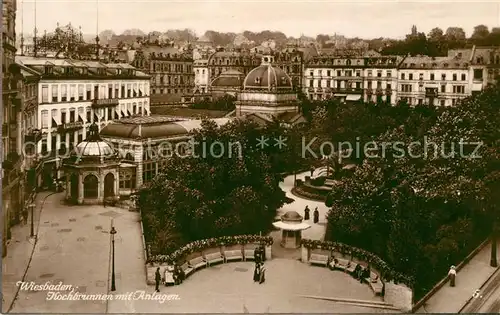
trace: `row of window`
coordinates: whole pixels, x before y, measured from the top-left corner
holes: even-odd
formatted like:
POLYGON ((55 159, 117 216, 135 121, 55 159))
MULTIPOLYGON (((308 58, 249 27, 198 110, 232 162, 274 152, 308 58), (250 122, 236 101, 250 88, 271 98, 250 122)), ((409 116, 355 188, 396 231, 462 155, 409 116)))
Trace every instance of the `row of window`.
MULTIPOLYGON (((428 80, 432 81, 436 80, 435 74, 430 72, 428 80)), ((467 75, 463 72, 460 76, 460 80, 462 81, 466 81, 467 79, 467 75)), ((453 74, 452 75, 452 81, 458 81, 459 75, 455 73, 453 74)), ((445 81, 446 79, 447 81, 447 74, 442 72, 441 76, 441 80, 445 81)), ((414 80, 414 78, 413 73, 409 73, 408 76, 408 80, 414 80)), ((401 73, 401 80, 406 80, 406 73, 401 73)), ((424 73, 419 73, 419 80, 424 80, 424 73)))
POLYGON ((162 94, 188 94, 192 92, 192 89, 187 88, 185 89, 154 89, 153 87, 152 92, 153 95, 162 94))
POLYGON ((157 72, 166 72, 185 73, 192 73, 192 65, 190 64, 168 63, 166 63, 152 62, 150 67, 152 71, 157 72))
MULTIPOLYGON (((362 82, 352 82, 339 80, 318 80, 316 86, 317 87, 338 88, 338 89, 343 88, 354 88, 361 89, 362 87, 362 82)), ((308 87, 315 87, 314 82, 314 80, 309 80, 309 84, 308 87)), ((371 88, 371 80, 370 83, 369 81, 371 88)))
POLYGON ((110 84, 105 85, 91 84, 43 84, 41 88, 42 89, 41 102, 44 103, 50 103, 78 101, 88 101, 94 99, 130 98, 137 97, 148 96, 149 88, 148 84, 110 84))
MULTIPOLYGON (((465 86, 461 85, 453 85, 451 91, 451 93, 458 94, 465 94, 465 86)), ((400 87, 400 91, 410 93, 408 92, 413 92, 413 85, 411 84, 401 84, 400 87)), ((440 86, 440 92, 443 93, 447 93, 446 84, 445 86, 444 84, 440 86)), ((419 91, 422 92, 426 90, 423 85, 419 85, 419 91)))
POLYGON ((51 109, 51 121, 49 121, 49 110, 41 110, 41 128, 57 127, 58 125, 66 123, 71 123, 79 121, 83 123, 88 122, 93 122, 113 120, 134 115, 147 115, 148 111, 146 107, 148 103, 144 103, 144 108, 142 102, 137 103, 139 104, 134 103, 120 106, 94 109, 89 107, 85 108, 80 106, 78 109, 72 108, 68 110, 64 109, 51 109))
POLYGON ((400 99, 401 101, 405 101, 410 105, 423 105, 425 104, 429 105, 442 106, 454 106, 462 99, 456 98, 451 99, 447 99, 425 98, 426 99, 419 98, 415 98, 401 97, 400 99))
MULTIPOLYGON (((336 73, 336 76, 339 77, 344 76, 348 77, 352 77, 356 76, 357 77, 361 77, 361 70, 355 70, 357 71, 349 70, 336 70, 338 71, 326 70, 318 69, 317 71, 317 75, 322 77, 324 73, 327 77, 332 77, 332 73, 336 73), (355 75, 352 74, 354 73, 355 75)), ((310 70, 309 75, 309 76, 313 77, 314 75, 314 70, 310 70)))
POLYGON ((170 85, 178 85, 191 84, 194 82, 194 78, 187 76, 175 76, 161 75, 157 75, 153 77, 152 78, 152 84, 158 83, 161 85, 165 84, 170 85))

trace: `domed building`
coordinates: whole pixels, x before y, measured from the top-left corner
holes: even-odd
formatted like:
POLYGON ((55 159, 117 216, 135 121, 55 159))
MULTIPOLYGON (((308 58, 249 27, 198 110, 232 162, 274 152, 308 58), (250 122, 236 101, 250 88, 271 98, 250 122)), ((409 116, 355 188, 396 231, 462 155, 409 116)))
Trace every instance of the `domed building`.
POLYGON ((300 114, 297 97, 293 87, 291 78, 282 69, 273 66, 273 56, 263 55, 261 65, 250 71, 243 82, 243 90, 238 96, 238 100, 236 103, 236 117, 252 115, 266 121, 272 121, 275 117, 285 123, 292 124, 305 121, 304 117, 300 114))
POLYGON ((229 70, 222 73, 211 82, 210 87, 210 91, 212 94, 212 98, 216 99, 229 95, 236 97, 241 91, 245 77, 243 73, 236 70, 229 70))
POLYGON ((68 158, 64 160, 63 165, 64 171, 66 175, 66 200, 78 204, 98 204, 112 200, 118 200, 119 194, 119 175, 120 159, 118 154, 109 143, 101 139, 98 126, 94 124, 89 127, 89 133, 86 139, 78 144, 68 158))

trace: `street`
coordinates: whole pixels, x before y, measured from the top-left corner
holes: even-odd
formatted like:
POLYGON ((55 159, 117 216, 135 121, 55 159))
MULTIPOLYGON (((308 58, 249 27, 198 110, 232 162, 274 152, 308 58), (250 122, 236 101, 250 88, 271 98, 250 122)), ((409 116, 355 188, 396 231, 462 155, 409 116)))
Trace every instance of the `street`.
POLYGON ((477 291, 473 293, 473 297, 471 301, 459 312, 462 313, 500 313, 500 269, 497 269, 496 271, 489 281, 482 288, 477 291))

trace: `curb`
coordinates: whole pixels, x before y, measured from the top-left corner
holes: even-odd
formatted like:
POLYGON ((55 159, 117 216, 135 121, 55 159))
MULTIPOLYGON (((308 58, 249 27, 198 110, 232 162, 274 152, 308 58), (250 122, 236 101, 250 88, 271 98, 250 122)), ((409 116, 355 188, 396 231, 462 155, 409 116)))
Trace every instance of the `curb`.
MULTIPOLYGON (((488 282, 495 276, 500 269, 500 267, 496 267, 495 271, 490 275, 484 283, 480 286, 479 290, 483 289, 488 282)), ((464 304, 459 310, 457 313, 460 313, 467 307, 474 297, 475 296, 471 296, 464 304)))

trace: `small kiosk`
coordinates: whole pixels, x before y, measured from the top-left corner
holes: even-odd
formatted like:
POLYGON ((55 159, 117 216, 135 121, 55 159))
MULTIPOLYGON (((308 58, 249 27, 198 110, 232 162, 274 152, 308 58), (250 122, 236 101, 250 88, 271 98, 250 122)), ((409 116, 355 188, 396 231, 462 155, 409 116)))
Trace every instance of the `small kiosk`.
POLYGON ((285 248, 299 248, 301 245, 301 231, 310 228, 311 226, 303 221, 303 217, 295 211, 288 211, 281 217, 281 221, 274 222, 273 225, 277 228, 282 229, 282 237, 281 246, 285 248))

